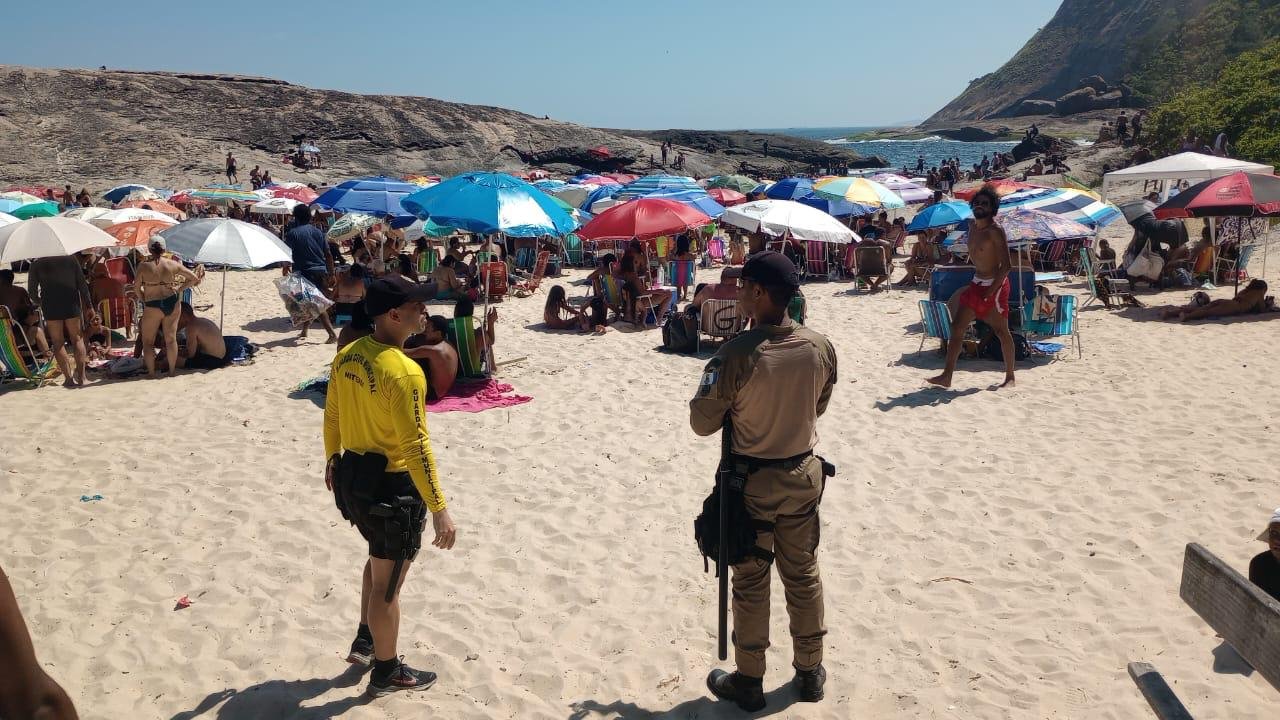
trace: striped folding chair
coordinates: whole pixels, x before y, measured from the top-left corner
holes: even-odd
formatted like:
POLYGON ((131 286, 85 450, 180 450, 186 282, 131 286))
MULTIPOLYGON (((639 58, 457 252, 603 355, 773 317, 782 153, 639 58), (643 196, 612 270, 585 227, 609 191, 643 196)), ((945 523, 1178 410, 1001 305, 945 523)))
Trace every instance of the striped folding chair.
POLYGON ((708 240, 707 252, 712 263, 726 264, 726 251, 725 242, 723 236, 717 235, 708 240))
POLYGON ((1045 245, 1039 255, 1038 260, 1041 266, 1045 269, 1056 269, 1062 264, 1066 257, 1068 244, 1067 240, 1054 240, 1045 245))
POLYGON ((738 314, 737 300, 727 299, 710 299, 703 302, 700 312, 699 333, 699 352, 701 335, 707 335, 715 338, 726 339, 732 337, 741 331, 744 325, 744 319, 738 314))
POLYGON ((563 253, 566 264, 574 266, 582 266, 585 260, 584 253, 583 242, 579 236, 572 233, 564 237, 562 245, 563 253))
POLYGON ((922 352, 924 344, 928 338, 940 339, 941 343, 940 351, 945 352, 947 344, 950 339, 952 321, 947 303, 942 301, 920 300, 918 304, 922 322, 922 334, 921 341, 917 354, 922 352))
POLYGON ((538 253, 532 274, 528 280, 515 285, 514 290, 523 293, 532 293, 537 291, 545 274, 550 255, 550 251, 543 250, 538 253))
POLYGON ((448 339, 454 344, 459 356, 460 376, 471 378, 482 378, 488 376, 485 354, 476 335, 473 316, 451 318, 447 333, 448 339))
POLYGON ((805 272, 806 277, 816 277, 822 279, 829 279, 831 267, 830 258, 830 243, 818 241, 806 241, 805 246, 806 251, 805 272))
POLYGON ((18 380, 26 381, 37 387, 49 381, 49 376, 57 369, 52 356, 42 358, 35 356, 36 346, 30 342, 21 326, 5 306, 0 306, 0 368, 18 380), (28 363, 21 351, 18 341, 19 336, 32 356, 32 362, 28 363))
POLYGON ((1082 357, 1082 345, 1078 328, 1077 298, 1073 295, 1056 295, 1055 311, 1051 317, 1034 318, 1034 314, 1038 300, 1034 297, 1023 306, 1023 332, 1028 335, 1043 337, 1053 337, 1070 336, 1073 345, 1077 351, 1078 358, 1082 357))
POLYGON ((479 264, 478 273, 484 294, 488 296, 490 300, 499 301, 504 297, 508 290, 508 269, 506 263, 499 261, 489 261, 479 264))
POLYGON ((426 252, 418 254, 417 269, 417 273, 419 277, 430 276, 439 264, 439 257, 434 245, 429 243, 426 252))
POLYGON ((136 324, 138 307, 137 303, 133 298, 123 297, 105 298, 100 304, 99 311, 103 321, 103 325, 110 330, 124 329, 126 338, 132 338, 132 331, 136 324))

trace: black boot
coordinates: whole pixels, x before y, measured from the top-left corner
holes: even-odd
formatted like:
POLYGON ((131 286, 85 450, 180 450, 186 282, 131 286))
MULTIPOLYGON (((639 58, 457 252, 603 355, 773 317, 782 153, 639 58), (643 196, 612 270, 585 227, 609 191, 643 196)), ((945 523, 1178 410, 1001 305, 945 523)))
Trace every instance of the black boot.
POLYGON ((826 671, 821 664, 812 670, 797 670, 793 680, 800 702, 820 702, 824 696, 823 687, 827 677, 826 671))
POLYGON ((732 701, 742 710, 752 712, 763 709, 766 704, 762 686, 762 679, 749 677, 737 672, 728 673, 718 669, 711 671, 707 679, 708 690, 719 699, 732 701))

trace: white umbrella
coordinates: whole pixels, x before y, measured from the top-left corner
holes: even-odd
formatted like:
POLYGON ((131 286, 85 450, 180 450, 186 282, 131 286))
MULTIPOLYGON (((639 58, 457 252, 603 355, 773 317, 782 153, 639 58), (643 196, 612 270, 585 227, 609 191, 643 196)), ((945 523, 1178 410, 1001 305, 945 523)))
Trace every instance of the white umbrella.
POLYGON ((162 200, 163 198, 159 193, 151 189, 140 189, 129 192, 121 202, 135 201, 162 200))
POLYGON ((578 184, 569 184, 551 188, 544 190, 549 194, 555 196, 576 208, 580 206, 587 198, 590 193, 595 189, 595 186, 590 186, 578 184))
POLYGON ((288 215, 292 214, 294 207, 300 204, 298 201, 284 197, 275 198, 273 197, 254 204, 248 209, 252 213, 278 215, 288 215))
POLYGON ((115 224, 145 220, 152 220, 174 225, 178 223, 174 218, 156 211, 139 208, 122 208, 124 209, 112 210, 90 218, 89 222, 98 228, 105 228, 115 224))
POLYGON ((854 232, 831 216, 815 208, 790 200, 759 200, 727 208, 719 221, 754 232, 758 231, 771 236, 788 235, 793 238, 804 241, 817 241, 846 244, 852 242, 856 236, 854 232))
POLYGON ((64 217, 36 218, 6 225, 0 228, 0 264, 48 257, 67 256, 87 249, 114 246, 118 240, 100 229, 83 221, 64 217))
POLYGON ((221 329, 225 313, 225 297, 226 267, 259 268, 275 263, 292 262, 292 253, 280 239, 262 227, 234 219, 218 218, 208 218, 188 221, 162 231, 158 236, 165 240, 167 249, 192 262, 223 265, 223 274, 221 312, 219 325, 221 329))
POLYGON ((20 222, 22 220, 6 213, 0 212, 0 228, 13 223, 20 222))
POLYGON ((92 206, 88 206, 70 209, 63 212, 61 216, 80 220, 89 221, 95 218, 106 214, 113 211, 107 208, 92 206))

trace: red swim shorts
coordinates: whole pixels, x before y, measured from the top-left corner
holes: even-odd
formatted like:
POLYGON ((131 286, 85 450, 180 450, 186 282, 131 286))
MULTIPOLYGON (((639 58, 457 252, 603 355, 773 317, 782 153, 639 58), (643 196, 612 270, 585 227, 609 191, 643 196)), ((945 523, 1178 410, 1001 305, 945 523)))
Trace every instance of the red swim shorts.
POLYGON ((1006 277, 996 295, 990 298, 986 297, 991 285, 980 284, 976 278, 964 291, 959 297, 958 302, 961 307, 969 307, 979 319, 987 316, 993 309, 998 311, 1005 319, 1009 317, 1010 280, 1006 277))

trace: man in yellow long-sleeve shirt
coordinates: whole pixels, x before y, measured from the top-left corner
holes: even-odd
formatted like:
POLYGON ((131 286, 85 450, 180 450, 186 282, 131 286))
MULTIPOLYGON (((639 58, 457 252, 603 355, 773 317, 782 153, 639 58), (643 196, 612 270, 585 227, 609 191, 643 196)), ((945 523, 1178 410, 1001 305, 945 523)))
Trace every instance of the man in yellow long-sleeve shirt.
POLYGON ((396 647, 400 615, 398 591, 419 548, 427 510, 431 512, 435 534, 433 545, 444 550, 453 547, 456 530, 446 508, 425 422, 427 387, 422 369, 401 350, 406 338, 423 330, 426 319, 424 301, 434 296, 434 287, 412 283, 397 276, 372 282, 365 296, 365 309, 374 322, 374 333, 341 348, 332 364, 324 418, 324 439, 327 458, 326 483, 344 517, 355 524, 369 545, 369 558, 364 567, 360 624, 347 661, 373 667, 367 692, 376 697, 400 690, 427 689, 436 681, 436 674, 413 669, 399 660, 396 647))

